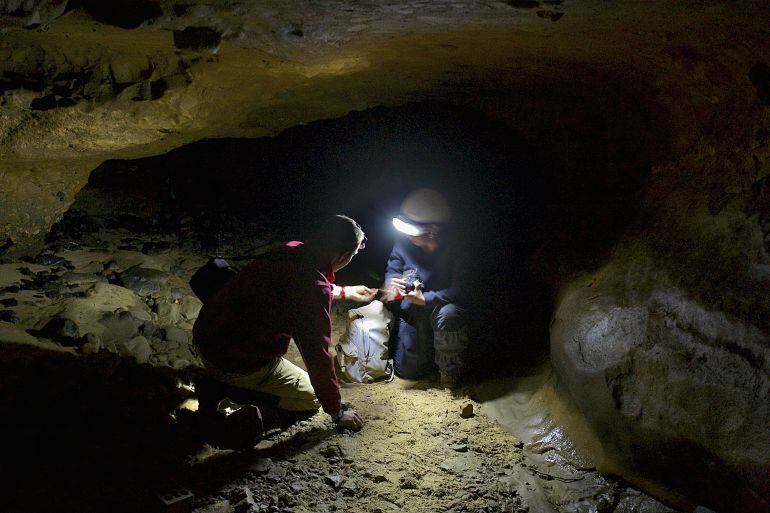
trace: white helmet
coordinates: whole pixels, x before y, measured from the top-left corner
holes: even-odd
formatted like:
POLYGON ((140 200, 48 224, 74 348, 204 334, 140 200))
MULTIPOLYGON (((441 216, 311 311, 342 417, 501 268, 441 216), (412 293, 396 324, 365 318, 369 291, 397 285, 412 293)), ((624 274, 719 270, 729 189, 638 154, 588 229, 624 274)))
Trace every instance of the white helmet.
POLYGON ((411 221, 418 224, 442 224, 448 222, 451 217, 451 212, 448 204, 444 196, 440 193, 431 189, 421 188, 410 193, 404 200, 401 205, 401 213, 411 221))
POLYGON ((393 219, 393 225, 398 231, 411 236, 424 235, 432 231, 429 225, 437 225, 449 222, 452 213, 444 196, 435 190, 422 188, 411 192, 403 201, 401 207, 401 215, 393 219))

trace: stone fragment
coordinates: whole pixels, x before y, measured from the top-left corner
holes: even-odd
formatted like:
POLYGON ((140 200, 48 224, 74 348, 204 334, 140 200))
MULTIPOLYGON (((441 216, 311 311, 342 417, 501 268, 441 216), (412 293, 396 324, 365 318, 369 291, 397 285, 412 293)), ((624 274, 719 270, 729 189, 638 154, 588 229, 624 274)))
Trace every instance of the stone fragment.
POLYGON ((179 370, 186 368, 190 366, 190 361, 186 359, 182 358, 177 359, 173 360, 171 365, 174 369, 179 370))
POLYGON ((353 481, 346 481, 342 486, 341 488, 344 495, 351 496, 355 495, 355 494, 358 489, 357 484, 353 481))
POLYGON ((451 444, 449 447, 453 450, 457 452, 467 452, 468 448, 467 444, 461 443, 454 443, 456 444, 451 444))
POLYGON ((174 326, 170 326, 166 328, 165 338, 167 340, 181 344, 185 344, 189 343, 190 335, 187 331, 174 326))
POLYGON ((181 320, 180 307, 178 303, 163 300, 159 300, 156 305, 156 309, 159 321, 162 324, 176 324, 181 320))
POLYGON ((182 317, 189 320, 193 320, 197 319, 200 310, 202 306, 202 302, 197 298, 193 296, 186 296, 182 298, 179 304, 179 312, 182 317))
POLYGON ((0 321, 10 322, 11 323, 19 323, 20 319, 17 313, 14 310, 6 309, 4 310, 0 310, 0 321))
POLYGON ((337 490, 341 487, 344 480, 342 476, 335 474, 330 475, 326 475, 325 480, 326 484, 337 490))
POLYGON ((34 262, 35 264, 47 266, 60 266, 69 268, 72 264, 67 260, 62 257, 57 256, 53 254, 42 254, 35 257, 34 262))
POLYGON ((474 417, 474 411, 473 404, 471 403, 466 403, 462 408, 460 414, 461 418, 466 419, 474 417))
POLYGON ((269 472, 273 465, 273 461, 269 458, 257 458, 249 467, 249 471, 258 474, 265 474, 269 472))
POLYGON ((93 354, 97 353, 104 347, 100 338, 96 335, 92 333, 87 333, 84 338, 85 342, 81 347, 81 351, 86 354, 93 354))
POLYGON ((147 339, 141 336, 136 336, 130 340, 118 342, 116 345, 121 355, 134 357, 138 363, 147 363, 152 352, 151 348, 147 339))
POLYGON ((80 334, 77 324, 72 320, 60 317, 54 317, 48 321, 40 331, 40 336, 51 339, 64 345, 77 345, 80 334))

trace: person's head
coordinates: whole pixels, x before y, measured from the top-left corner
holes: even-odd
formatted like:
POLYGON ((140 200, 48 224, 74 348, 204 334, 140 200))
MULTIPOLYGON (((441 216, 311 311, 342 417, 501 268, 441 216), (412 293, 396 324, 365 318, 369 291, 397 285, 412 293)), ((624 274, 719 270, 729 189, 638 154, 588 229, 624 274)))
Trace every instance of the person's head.
POLYGON ((317 222, 312 233, 306 243, 317 252, 325 265, 329 265, 335 273, 347 265, 360 249, 364 248, 366 238, 360 225, 349 217, 342 215, 332 215, 324 217, 317 222))
POLYGON ((413 233, 408 233, 410 242, 430 255, 439 248, 442 228, 451 218, 451 211, 445 197, 435 190, 422 188, 411 192, 403 201, 400 209, 404 220, 415 228, 413 233))

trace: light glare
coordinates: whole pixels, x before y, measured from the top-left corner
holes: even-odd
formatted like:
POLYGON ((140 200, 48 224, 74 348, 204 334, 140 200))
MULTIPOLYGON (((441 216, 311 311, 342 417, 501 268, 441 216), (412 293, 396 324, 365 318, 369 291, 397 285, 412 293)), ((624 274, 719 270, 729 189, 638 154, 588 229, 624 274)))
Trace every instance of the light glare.
POLYGON ((398 218, 393 218, 393 225, 398 231, 411 236, 417 236, 421 234, 421 230, 417 227, 413 225, 407 223, 398 218))

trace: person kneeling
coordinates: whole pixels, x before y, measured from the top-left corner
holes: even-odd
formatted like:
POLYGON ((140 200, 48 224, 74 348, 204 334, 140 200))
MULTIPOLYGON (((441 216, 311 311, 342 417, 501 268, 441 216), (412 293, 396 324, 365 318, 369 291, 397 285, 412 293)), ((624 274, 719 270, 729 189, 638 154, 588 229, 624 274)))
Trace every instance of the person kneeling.
POLYGON ((285 418, 296 418, 303 412, 307 418, 321 406, 341 428, 360 429, 365 422, 355 410, 343 408, 338 380, 335 374, 331 345, 331 302, 334 297, 366 302, 372 300, 377 291, 363 286, 339 287, 332 285, 335 273, 347 265, 364 245, 365 238, 361 227, 349 217, 338 215, 321 220, 314 233, 305 243, 293 241, 252 261, 230 280, 205 303, 193 328, 194 342, 202 358, 208 376, 224 386, 272 398, 278 412, 271 415, 259 414, 263 431, 286 425, 285 418), (284 358, 293 337, 308 371, 303 370, 284 358))

